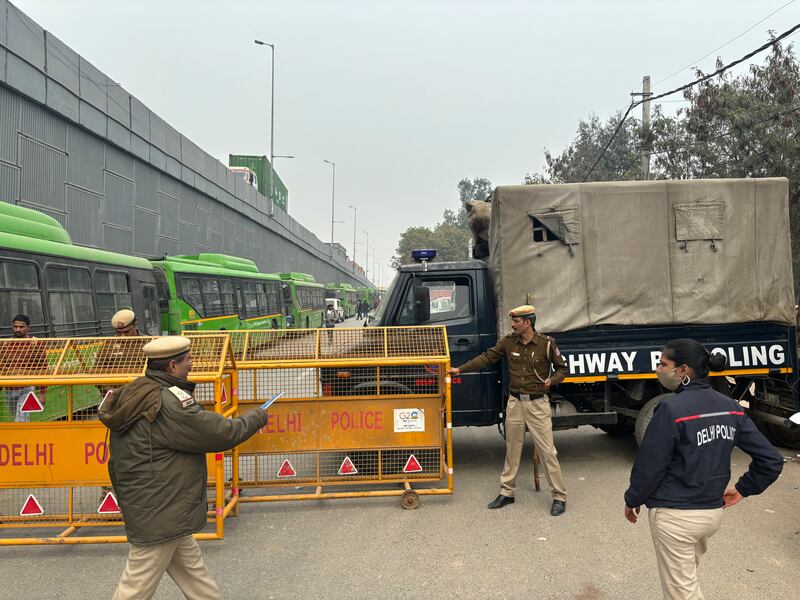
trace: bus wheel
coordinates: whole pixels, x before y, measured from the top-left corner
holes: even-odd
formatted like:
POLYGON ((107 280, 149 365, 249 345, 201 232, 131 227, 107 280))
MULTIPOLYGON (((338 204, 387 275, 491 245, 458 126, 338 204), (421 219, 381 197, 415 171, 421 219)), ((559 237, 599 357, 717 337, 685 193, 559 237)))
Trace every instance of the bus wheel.
POLYGON ((637 445, 641 445, 643 439, 647 428, 653 416, 656 406, 663 400, 674 395, 673 393, 666 393, 657 396, 649 400, 642 408, 639 412, 636 418, 634 432, 637 445))
POLYGON ((278 324, 276 319, 272 319, 271 324, 272 329, 278 329, 278 324))

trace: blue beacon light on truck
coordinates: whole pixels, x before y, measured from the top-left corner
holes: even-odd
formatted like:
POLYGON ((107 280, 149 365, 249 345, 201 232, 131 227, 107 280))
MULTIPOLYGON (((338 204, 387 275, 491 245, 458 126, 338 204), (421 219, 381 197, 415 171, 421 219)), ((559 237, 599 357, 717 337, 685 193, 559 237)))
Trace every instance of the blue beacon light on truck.
POLYGON ((412 258, 417 262, 429 261, 435 259, 436 255, 436 249, 420 249, 418 250, 413 250, 411 253, 412 258))

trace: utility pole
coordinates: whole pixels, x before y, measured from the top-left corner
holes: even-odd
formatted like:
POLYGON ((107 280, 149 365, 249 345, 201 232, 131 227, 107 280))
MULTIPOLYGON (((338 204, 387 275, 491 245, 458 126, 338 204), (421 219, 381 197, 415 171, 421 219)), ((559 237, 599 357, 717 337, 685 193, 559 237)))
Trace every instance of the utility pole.
POLYGON ((332 182, 331 205, 331 241, 330 239, 331 247, 331 254, 333 251, 332 246, 334 242, 335 204, 335 162, 323 158, 323 162, 332 165, 332 182))
POLYGON ((642 150, 641 163, 641 177, 644 181, 649 179, 650 164, 651 140, 652 136, 650 130, 651 122, 650 109, 651 87, 650 76, 643 76, 642 85, 642 92, 631 92, 631 97, 642 96, 642 136, 640 148, 642 150))
POLYGON ((352 257, 353 265, 353 272, 355 275, 356 269, 356 235, 357 229, 356 231, 357 215, 357 208, 351 205, 347 206, 353 210, 354 210, 353 237, 353 253, 352 257))
POLYGON ((369 280, 369 272, 370 274, 369 265, 369 249, 370 249, 368 241, 370 236, 366 230, 361 231, 366 235, 365 250, 365 264, 364 266, 366 279, 369 280))
POLYGON ((375 282, 376 276, 376 261, 375 248, 371 246, 372 254, 372 279, 373 283, 375 282))

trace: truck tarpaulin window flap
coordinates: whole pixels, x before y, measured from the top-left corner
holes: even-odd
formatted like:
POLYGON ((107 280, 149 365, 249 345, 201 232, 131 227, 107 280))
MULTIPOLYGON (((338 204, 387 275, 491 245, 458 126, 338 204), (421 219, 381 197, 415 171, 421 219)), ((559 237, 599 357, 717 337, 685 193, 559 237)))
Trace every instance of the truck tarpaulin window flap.
POLYGON ((566 207, 562 208, 551 208, 547 210, 528 211, 528 215, 531 217, 535 227, 537 221, 540 223, 559 240, 564 244, 568 246, 572 256, 573 252, 573 246, 580 243, 581 232, 580 217, 578 207, 566 207))
POLYGON ((711 241, 711 248, 716 250, 715 242, 724 239, 725 221, 725 203, 719 200, 699 200, 693 203, 680 203, 673 206, 675 214, 675 228, 676 240, 683 243, 683 249, 688 251, 687 241, 711 241))

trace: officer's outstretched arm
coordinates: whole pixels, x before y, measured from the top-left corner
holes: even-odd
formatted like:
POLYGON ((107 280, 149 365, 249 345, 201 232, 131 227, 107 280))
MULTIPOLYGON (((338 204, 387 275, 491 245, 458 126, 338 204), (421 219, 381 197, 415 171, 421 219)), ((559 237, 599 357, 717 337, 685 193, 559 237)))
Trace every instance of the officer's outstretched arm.
POLYGON ((245 441, 267 423, 267 412, 259 408, 251 410, 241 417, 226 418, 214 412, 204 410, 196 404, 183 408, 179 402, 167 400, 162 395, 162 406, 163 418, 159 419, 161 440, 158 441, 166 447, 179 451, 201 453, 226 451, 245 441))

